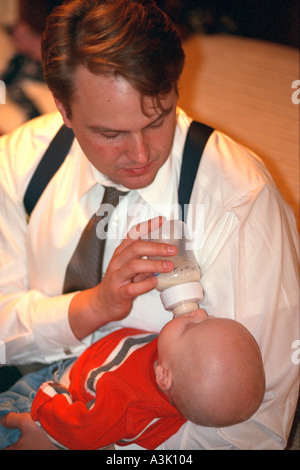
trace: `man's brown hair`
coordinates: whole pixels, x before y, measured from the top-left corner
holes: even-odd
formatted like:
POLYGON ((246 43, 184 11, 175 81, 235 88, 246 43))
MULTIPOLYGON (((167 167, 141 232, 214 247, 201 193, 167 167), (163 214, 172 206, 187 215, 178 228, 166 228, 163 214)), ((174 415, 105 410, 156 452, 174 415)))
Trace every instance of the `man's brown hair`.
POLYGON ((63 105, 70 115, 72 97, 74 90, 74 76, 78 66, 84 66, 92 73, 96 74, 111 73, 122 76, 137 90, 141 93, 142 97, 149 96, 154 98, 154 104, 160 108, 160 98, 170 92, 173 88, 177 91, 177 86, 184 64, 184 54, 180 38, 170 19, 156 5, 154 1, 120 0, 69 0, 59 7, 55 9, 48 19, 42 42, 42 54, 45 80, 54 95, 63 105))

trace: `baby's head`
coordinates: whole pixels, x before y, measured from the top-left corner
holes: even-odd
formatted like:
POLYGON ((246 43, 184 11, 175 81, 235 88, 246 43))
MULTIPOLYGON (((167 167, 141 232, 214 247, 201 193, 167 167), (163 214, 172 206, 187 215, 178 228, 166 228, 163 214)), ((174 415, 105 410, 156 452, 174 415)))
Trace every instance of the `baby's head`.
POLYGON ((158 362, 156 368, 156 379, 159 386, 167 395, 183 416, 199 425, 213 427, 220 427, 233 425, 249 419, 258 409, 263 399, 265 388, 265 378, 263 364, 259 348, 254 338, 245 327, 235 320, 211 317, 203 309, 199 309, 194 312, 182 315, 170 321, 162 330, 158 339, 158 362))

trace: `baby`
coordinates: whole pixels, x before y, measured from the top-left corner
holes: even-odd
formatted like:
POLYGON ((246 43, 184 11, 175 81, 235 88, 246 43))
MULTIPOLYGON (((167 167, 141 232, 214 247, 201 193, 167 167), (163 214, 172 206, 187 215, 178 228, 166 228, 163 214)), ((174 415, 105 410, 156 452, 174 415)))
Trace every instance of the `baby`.
POLYGON ((70 372, 68 388, 53 382, 47 382, 40 387, 32 405, 32 418, 41 425, 56 445, 72 449, 95 449, 106 448, 115 444, 123 446, 133 442, 147 449, 154 449, 176 432, 188 420, 202 426, 219 427, 233 425, 249 419, 259 407, 263 399, 265 387, 264 369, 258 345, 246 328, 234 320, 209 317, 202 308, 193 312, 181 315, 166 324, 159 335, 132 329, 122 329, 114 332, 91 346, 75 361, 70 372))
POLYGON ((244 326, 235 320, 219 318, 208 316, 204 309, 199 309, 189 314, 182 315, 167 323, 160 333, 158 343, 158 359, 156 367, 156 379, 158 384, 185 418, 199 425, 213 427, 221 427, 233 425, 249 419, 259 407, 263 399, 265 388, 265 375, 260 350, 254 338, 244 326))

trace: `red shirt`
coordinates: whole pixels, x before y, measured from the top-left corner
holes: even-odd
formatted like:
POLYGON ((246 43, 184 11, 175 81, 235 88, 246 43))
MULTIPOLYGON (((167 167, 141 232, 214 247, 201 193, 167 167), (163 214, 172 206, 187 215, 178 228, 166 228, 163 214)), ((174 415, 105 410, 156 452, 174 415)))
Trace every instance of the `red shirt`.
POLYGON ((157 335, 139 330, 126 328, 116 331, 92 345, 75 361, 70 373, 70 385, 68 390, 60 385, 50 382, 43 384, 34 399, 31 412, 33 420, 39 422, 52 439, 69 449, 99 449, 113 444, 124 445, 135 443, 147 449, 154 449, 176 432, 186 421, 178 411, 170 403, 167 397, 158 387, 155 380, 154 363, 157 358, 157 335))

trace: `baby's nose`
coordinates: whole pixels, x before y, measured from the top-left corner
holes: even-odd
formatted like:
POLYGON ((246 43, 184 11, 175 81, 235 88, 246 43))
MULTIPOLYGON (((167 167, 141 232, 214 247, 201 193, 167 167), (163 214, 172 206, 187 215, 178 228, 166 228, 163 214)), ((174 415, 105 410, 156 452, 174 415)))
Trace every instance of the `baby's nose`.
POLYGON ((202 308, 198 308, 198 309, 191 313, 191 315, 195 318, 200 319, 198 320, 203 320, 207 318, 208 316, 206 311, 202 308))

